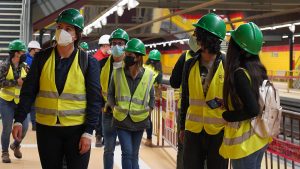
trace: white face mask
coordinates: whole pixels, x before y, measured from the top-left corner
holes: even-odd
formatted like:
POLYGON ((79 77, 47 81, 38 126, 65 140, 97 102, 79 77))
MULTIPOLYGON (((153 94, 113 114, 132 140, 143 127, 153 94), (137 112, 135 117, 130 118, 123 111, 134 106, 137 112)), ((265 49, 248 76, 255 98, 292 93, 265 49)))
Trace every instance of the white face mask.
POLYGON ((115 45, 117 46, 113 46, 111 49, 112 51, 112 55, 115 57, 119 57, 123 56, 124 52, 124 46, 115 45))
POLYGON ((58 45, 61 46, 66 46, 72 43, 73 42, 72 35, 68 33, 68 32, 63 29, 59 29, 61 30, 56 30, 55 37, 56 40, 58 45))
POLYGON ((117 69, 122 67, 123 63, 122 61, 118 62, 113 62, 113 69, 117 69))
POLYGON ((189 45, 190 49, 194 52, 197 52, 200 48, 201 50, 201 46, 199 44, 198 46, 197 40, 195 36, 191 36, 189 39, 189 45))

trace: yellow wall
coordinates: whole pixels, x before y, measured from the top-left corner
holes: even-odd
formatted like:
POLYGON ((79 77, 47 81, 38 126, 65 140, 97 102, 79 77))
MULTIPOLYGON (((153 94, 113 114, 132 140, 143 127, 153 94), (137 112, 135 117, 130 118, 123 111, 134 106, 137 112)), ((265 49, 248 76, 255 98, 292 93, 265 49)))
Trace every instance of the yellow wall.
MULTIPOLYGON (((288 71, 289 69, 289 52, 287 51, 281 51, 279 52, 261 52, 260 54, 260 58, 263 64, 264 64, 268 71, 288 71)), ((162 54, 161 59, 164 74, 171 74, 172 70, 181 54, 182 53, 175 53, 173 54, 162 54)), ((295 67, 296 69, 300 69, 300 51, 294 51, 294 55, 295 67)))
MULTIPOLYGON (((282 51, 278 52, 261 52, 260 57, 260 58, 262 62, 268 70, 283 70, 288 71, 289 69, 289 51, 282 51)), ((300 54, 300 51, 294 51, 294 59, 295 63, 299 58, 300 54)), ((297 67, 297 66, 298 65, 294 66, 297 67)))
POLYGON ((181 54, 182 53, 177 53, 179 54, 162 54, 162 62, 163 72, 166 74, 171 74, 174 67, 177 61, 181 54))

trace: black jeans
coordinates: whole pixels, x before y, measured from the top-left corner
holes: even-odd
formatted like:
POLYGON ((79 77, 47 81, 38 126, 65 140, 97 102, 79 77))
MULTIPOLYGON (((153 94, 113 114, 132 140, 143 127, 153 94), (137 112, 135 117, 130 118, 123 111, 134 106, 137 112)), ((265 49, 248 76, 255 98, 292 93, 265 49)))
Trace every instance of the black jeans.
POLYGON ((102 112, 100 112, 99 115, 99 119, 98 123, 96 127, 96 136, 98 136, 98 135, 102 137, 103 137, 103 133, 102 120, 102 112))
POLYGON ((148 139, 152 139, 153 129, 153 124, 150 116, 149 121, 149 125, 150 123, 149 128, 146 128, 147 138, 148 139))
POLYGON ((84 131, 84 126, 82 125, 66 127, 61 127, 41 125, 42 124, 37 123, 36 133, 37 139, 38 148, 41 164, 43 169, 62 169, 63 157, 65 156, 67 164, 68 169, 87 169, 89 161, 90 155, 90 151, 82 155, 79 152, 79 142, 82 135, 84 131))
POLYGON ((193 133, 189 131, 185 131, 184 137, 184 141, 183 160, 184 169, 204 169, 204 165, 206 160, 207 168, 208 169, 227 169, 228 167, 228 160, 224 159, 223 157, 219 155, 219 149, 222 143, 223 139, 224 132, 222 131, 216 135, 210 135, 206 133, 203 128, 202 133, 193 133))
POLYGON ((178 113, 176 118, 178 119, 176 119, 177 123, 177 137, 178 141, 177 148, 177 160, 176 169, 181 169, 185 168, 183 166, 183 143, 181 143, 179 136, 181 128, 180 124, 180 120, 181 116, 180 118, 181 109, 178 109, 178 113))

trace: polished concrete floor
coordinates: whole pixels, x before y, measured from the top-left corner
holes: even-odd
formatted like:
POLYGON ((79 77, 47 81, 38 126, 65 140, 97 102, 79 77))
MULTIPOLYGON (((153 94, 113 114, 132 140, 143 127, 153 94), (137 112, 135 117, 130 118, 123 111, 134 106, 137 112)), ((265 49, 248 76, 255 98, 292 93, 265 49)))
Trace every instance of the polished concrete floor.
MULTIPOLYGON (((141 145, 140 152, 140 159, 139 161, 141 169, 176 169, 176 152, 172 147, 161 148, 155 147, 151 148, 141 145)), ((27 135, 23 141, 21 150, 23 154, 23 159, 16 159, 14 156, 12 151, 10 151, 10 157, 13 162, 9 164, 5 164, 0 161, 0 169, 41 169, 37 148, 36 141, 35 132, 29 130, 27 135)), ((89 165, 89 169, 103 169, 103 148, 96 148, 92 145, 92 151, 89 165)), ((114 169, 121 169, 121 153, 120 146, 117 146, 115 153, 115 162, 114 169)), ((2 131, 2 124, 0 121, 0 131, 2 131)), ((93 139, 93 144, 95 141, 93 139)), ((12 143, 12 137, 11 140, 12 143)))

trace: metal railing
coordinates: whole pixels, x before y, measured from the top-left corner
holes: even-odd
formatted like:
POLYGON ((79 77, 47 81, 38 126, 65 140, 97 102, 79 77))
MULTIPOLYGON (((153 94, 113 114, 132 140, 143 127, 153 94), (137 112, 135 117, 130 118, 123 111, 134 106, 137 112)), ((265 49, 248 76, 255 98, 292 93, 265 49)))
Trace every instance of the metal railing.
POLYGON ((21 12, 22 11, 21 15, 20 28, 20 39, 22 39, 27 45, 29 41, 30 36, 29 38, 30 20, 30 0, 22 0, 22 8, 21 12))
POLYGON ((300 70, 287 71, 283 70, 279 70, 273 71, 274 70, 269 70, 268 73, 268 75, 271 81, 278 82, 287 82, 287 84, 286 88, 287 92, 290 92, 290 89, 300 89, 300 70))
POLYGON ((300 112, 296 112, 285 110, 283 110, 281 126, 281 131, 280 135, 276 138, 275 137, 273 141, 270 145, 267 152, 265 153, 265 157, 266 169, 281 169, 279 168, 285 169, 289 168, 293 169, 300 168, 300 140, 299 142, 300 136, 300 112))
MULTIPOLYGON (((282 117, 281 128, 281 132, 278 137, 273 139, 273 142, 269 146, 268 150, 265 154, 264 162, 267 169, 293 169, 300 168, 300 112, 289 111, 287 110, 283 110, 282 117)), ((161 117, 163 117, 155 122, 153 120, 154 126, 157 125, 162 128, 155 131, 162 131, 161 134, 162 146, 165 146, 165 141, 171 146, 177 149, 177 142, 178 144, 177 133, 176 114, 178 113, 177 106, 176 107, 175 112, 168 113, 170 105, 173 104, 177 105, 179 91, 173 89, 167 85, 163 85, 162 90, 162 98, 160 102, 156 104, 157 108, 153 112, 152 116, 159 117, 158 114, 162 114, 161 117), (173 90, 176 94, 170 96, 174 98, 171 98, 167 95, 167 90, 173 90), (168 99, 173 99, 172 102, 168 99), (171 125, 170 123, 175 123, 171 125), (170 122, 171 119, 173 122, 170 122)), ((160 133, 154 132, 158 135, 160 133)))

